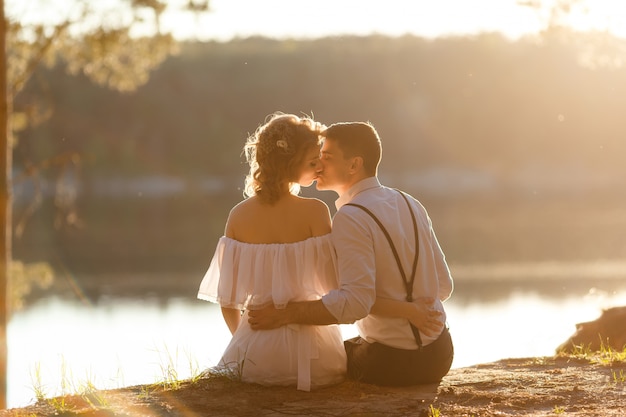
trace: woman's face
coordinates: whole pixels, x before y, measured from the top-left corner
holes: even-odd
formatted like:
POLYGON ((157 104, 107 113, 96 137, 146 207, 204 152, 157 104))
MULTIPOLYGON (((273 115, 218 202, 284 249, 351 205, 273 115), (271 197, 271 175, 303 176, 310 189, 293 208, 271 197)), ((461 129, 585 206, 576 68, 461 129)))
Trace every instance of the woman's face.
POLYGON ((298 169, 298 179, 297 181, 300 186, 307 187, 311 185, 317 178, 318 173, 321 168, 320 157, 320 149, 318 146, 314 146, 305 152, 305 156, 303 161, 300 165, 298 169))

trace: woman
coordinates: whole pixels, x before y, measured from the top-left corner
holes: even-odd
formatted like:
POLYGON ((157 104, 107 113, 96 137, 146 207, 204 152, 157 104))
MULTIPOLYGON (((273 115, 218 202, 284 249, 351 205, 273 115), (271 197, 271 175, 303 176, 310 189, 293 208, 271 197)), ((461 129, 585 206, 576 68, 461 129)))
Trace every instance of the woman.
POLYGON ((328 207, 320 200, 298 196, 300 186, 309 186, 314 182, 319 164, 320 133, 325 127, 306 117, 276 113, 249 138, 244 148, 250 171, 246 179, 245 194, 247 198, 235 206, 230 212, 223 237, 219 240, 215 255, 200 287, 198 297, 221 304, 224 319, 233 336, 218 366, 229 368, 240 375, 242 380, 267 385, 297 385, 298 389, 309 391, 313 387, 335 384, 344 380, 346 369, 346 358, 339 326, 290 326, 268 331, 251 331, 245 310, 265 307, 271 303, 279 308, 289 302, 319 299, 324 294, 337 285, 333 252, 330 240, 331 221, 328 207))

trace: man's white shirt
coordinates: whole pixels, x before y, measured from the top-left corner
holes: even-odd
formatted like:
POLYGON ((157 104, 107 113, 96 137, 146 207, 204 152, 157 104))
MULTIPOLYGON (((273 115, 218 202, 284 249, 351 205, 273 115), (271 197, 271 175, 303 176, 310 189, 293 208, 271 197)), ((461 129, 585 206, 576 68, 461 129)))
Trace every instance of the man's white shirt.
MULTIPOLYGON (((332 239, 337 254, 339 287, 322 297, 322 301, 331 314, 341 323, 356 323, 360 336, 369 342, 380 342, 390 346, 406 349, 415 349, 417 345, 407 319, 385 317, 368 314, 377 297, 405 301, 406 289, 400 272, 387 239, 381 229, 369 215, 358 207, 346 206, 348 202, 363 205, 375 214, 388 231, 395 245, 407 278, 410 279, 414 257, 415 239, 411 217, 407 204, 398 191, 381 185, 376 177, 370 177, 356 184, 336 201, 337 212, 333 218, 332 239)), ((433 230, 431 221, 424 207, 415 199, 407 196, 416 219, 419 232, 419 258, 413 286, 413 298, 432 297, 435 301, 435 309, 442 312, 441 321, 447 321, 442 302, 452 294, 453 283, 449 268, 433 230)), ((437 338, 421 334, 423 345, 428 345, 437 338)))

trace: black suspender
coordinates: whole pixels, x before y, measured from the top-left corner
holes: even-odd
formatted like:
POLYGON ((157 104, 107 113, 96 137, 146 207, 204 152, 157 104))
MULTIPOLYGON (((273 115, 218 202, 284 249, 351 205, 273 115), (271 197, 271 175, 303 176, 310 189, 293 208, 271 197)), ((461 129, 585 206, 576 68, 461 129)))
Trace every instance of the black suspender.
MULTIPOLYGON (((411 302, 413 301, 412 291, 416 273, 417 264, 419 253, 419 249, 418 230, 416 218, 408 199, 404 193, 398 190, 397 191, 401 194, 407 204, 412 219, 415 239, 415 251, 411 274, 408 279, 400 260, 399 255, 389 233, 380 220, 367 208, 359 204, 353 203, 346 203, 346 205, 357 207, 361 209, 371 216, 373 220, 377 223, 385 236, 390 246, 402 277, 406 292, 406 301, 411 302)), ((423 348, 422 347, 421 337, 417 328, 411 323, 410 323, 412 331, 415 337, 419 349, 423 348)))

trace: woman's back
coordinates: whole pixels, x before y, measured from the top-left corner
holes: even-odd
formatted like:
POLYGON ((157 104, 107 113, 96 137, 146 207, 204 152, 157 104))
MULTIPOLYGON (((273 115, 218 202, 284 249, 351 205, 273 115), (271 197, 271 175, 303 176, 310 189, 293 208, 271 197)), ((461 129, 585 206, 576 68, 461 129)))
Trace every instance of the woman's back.
POLYGON ((284 196, 272 205, 263 202, 257 197, 252 197, 243 201, 232 209, 227 222, 225 235, 240 242, 260 244, 285 243, 295 243, 311 237, 319 236, 330 233, 331 228, 330 215, 327 207, 321 200, 300 197, 289 194, 284 196))

